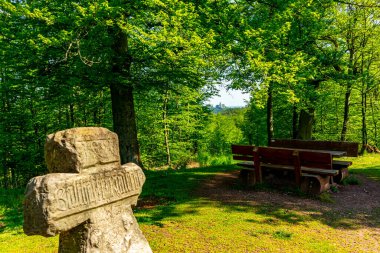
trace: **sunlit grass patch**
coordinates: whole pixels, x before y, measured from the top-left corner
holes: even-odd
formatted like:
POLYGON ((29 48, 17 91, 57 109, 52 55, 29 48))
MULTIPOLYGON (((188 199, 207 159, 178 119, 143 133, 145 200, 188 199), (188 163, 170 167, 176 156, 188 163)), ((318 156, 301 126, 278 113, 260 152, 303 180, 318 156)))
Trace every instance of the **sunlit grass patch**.
POLYGON ((0 234, 0 252, 5 253, 48 253, 58 252, 58 236, 56 237, 47 238, 40 236, 26 236, 23 232, 21 228, 19 228, 12 231, 7 231, 0 234))
POLYGON ((364 156, 360 156, 356 158, 346 158, 346 160, 350 160, 354 162, 353 163, 349 168, 349 172, 355 174, 361 174, 365 175, 369 178, 380 181, 380 154, 368 154, 364 156))
POLYGON ((176 204, 173 212, 179 215, 160 218, 160 225, 144 222, 139 218, 149 216, 153 217, 157 214, 153 209, 146 212, 139 212, 137 216, 143 231, 155 252, 280 252, 313 252, 314 244, 310 243, 317 241, 331 250, 327 252, 345 252, 341 246, 332 244, 333 238, 328 237, 334 230, 325 225, 310 219, 307 215, 292 211, 289 217, 298 217, 296 223, 286 215, 290 212, 285 209, 258 208, 238 205, 236 209, 214 201, 203 200, 195 200, 188 203, 176 204), (318 235, 320 231, 326 232, 325 236, 318 235))
POLYGON ((5 253, 44 253, 57 252, 58 246, 58 237, 48 238, 40 236, 26 236, 23 232, 22 228, 23 218, 23 213, 22 202, 24 193, 24 189, 13 189, 5 190, 1 189, 0 194, 0 252, 5 253))

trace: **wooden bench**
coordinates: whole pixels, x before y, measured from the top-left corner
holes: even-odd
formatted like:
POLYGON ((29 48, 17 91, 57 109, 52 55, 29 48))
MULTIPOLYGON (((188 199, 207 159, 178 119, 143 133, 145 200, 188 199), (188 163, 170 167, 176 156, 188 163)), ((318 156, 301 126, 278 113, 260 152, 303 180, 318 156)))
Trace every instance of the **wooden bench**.
MULTIPOLYGON (((358 157, 358 143, 354 142, 336 141, 322 141, 308 140, 286 139, 272 139, 269 146, 274 147, 293 148, 300 149, 323 150, 342 151, 346 151, 346 156, 353 157, 358 157)), ((339 174, 333 178, 335 182, 341 182, 344 178, 348 176, 348 167, 352 165, 352 161, 333 160, 332 165, 334 169, 339 170, 339 174)))
POLYGON ((309 193, 316 194, 320 193, 330 188, 330 181, 332 176, 336 176, 340 171, 332 169, 332 158, 330 154, 326 153, 303 151, 298 151, 290 149, 279 149, 271 147, 260 147, 255 151, 254 156, 255 174, 258 178, 258 182, 262 182, 262 173, 263 169, 287 170, 294 172, 294 181, 296 185, 300 187, 302 191, 309 193))
POLYGON ((314 194, 317 194, 328 189, 330 186, 330 178, 337 175, 340 171, 332 169, 332 158, 330 154, 325 153, 302 151, 299 152, 294 150, 269 147, 258 147, 242 145, 232 145, 233 159, 244 161, 236 165, 242 167, 241 174, 244 183, 249 184, 259 183, 263 182, 263 173, 270 171, 284 171, 293 173, 295 185, 300 187, 302 191, 314 194))
POLYGON ((332 164, 333 160, 331 154, 327 153, 314 152, 310 151, 299 151, 299 157, 301 165, 301 169, 303 173, 304 179, 301 186, 302 191, 311 193, 315 194, 330 189, 330 183, 334 183, 333 179, 340 174, 339 170, 334 169, 332 164))
POLYGON ((253 152, 256 146, 246 145, 231 145, 231 149, 234 161, 235 160, 242 161, 236 164, 236 165, 242 168, 240 172, 240 176, 243 181, 244 185, 254 184, 255 182, 254 168, 253 159, 254 161, 253 152))

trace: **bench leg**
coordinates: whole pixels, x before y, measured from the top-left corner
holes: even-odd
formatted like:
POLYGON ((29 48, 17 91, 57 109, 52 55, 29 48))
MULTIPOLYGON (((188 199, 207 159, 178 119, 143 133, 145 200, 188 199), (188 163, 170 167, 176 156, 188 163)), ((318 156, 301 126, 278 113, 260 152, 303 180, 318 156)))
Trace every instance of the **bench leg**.
POLYGON ((242 181, 243 185, 250 186, 250 185, 254 185, 256 180, 255 179, 255 175, 254 171, 245 169, 242 169, 240 172, 240 177, 242 181))
POLYGON ((347 167, 343 168, 340 168, 339 170, 339 174, 333 177, 334 178, 334 182, 339 183, 341 183, 345 177, 346 178, 349 174, 348 169, 347 167))
POLYGON ((254 174, 255 179, 255 183, 261 183, 263 182, 262 177, 262 170, 261 166, 257 166, 259 167, 255 167, 254 174))
POLYGON ((328 176, 323 177, 318 175, 309 175, 307 176, 303 176, 302 178, 301 187, 301 191, 302 191, 309 194, 315 195, 325 191, 329 189, 330 187, 330 177, 328 176))

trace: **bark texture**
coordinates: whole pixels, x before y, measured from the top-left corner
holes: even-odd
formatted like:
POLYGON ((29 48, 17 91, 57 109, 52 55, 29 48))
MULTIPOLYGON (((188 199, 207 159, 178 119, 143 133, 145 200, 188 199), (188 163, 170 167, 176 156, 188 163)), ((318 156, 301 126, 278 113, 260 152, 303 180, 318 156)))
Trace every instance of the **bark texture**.
POLYGON ((112 104, 113 120, 114 130, 119 137, 119 145, 121 161, 122 164, 132 162, 142 166, 142 163, 140 158, 139 145, 137 137, 136 117, 135 114, 133 94, 133 87, 126 87, 119 85, 112 84, 110 88, 111 88, 111 96, 112 104))

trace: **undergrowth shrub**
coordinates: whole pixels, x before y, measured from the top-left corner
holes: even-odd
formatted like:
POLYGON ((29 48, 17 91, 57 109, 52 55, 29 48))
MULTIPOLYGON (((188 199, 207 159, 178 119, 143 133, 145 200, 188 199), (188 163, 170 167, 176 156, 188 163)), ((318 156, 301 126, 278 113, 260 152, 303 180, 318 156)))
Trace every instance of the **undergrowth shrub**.
POLYGON ((198 162, 199 162, 201 166, 210 166, 223 165, 227 165, 232 164, 232 156, 230 155, 222 155, 214 156, 208 153, 199 153, 198 156, 198 162))
POLYGON ((349 176, 343 180, 342 184, 345 185, 360 185, 360 182, 358 178, 352 175, 349 176))

